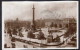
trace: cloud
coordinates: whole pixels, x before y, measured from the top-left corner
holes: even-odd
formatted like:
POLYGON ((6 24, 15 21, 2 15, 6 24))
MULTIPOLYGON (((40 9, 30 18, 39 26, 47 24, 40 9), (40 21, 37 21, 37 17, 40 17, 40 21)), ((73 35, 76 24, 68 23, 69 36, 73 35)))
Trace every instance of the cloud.
POLYGON ((77 8, 77 2, 76 1, 74 2, 69 1, 71 2, 67 1, 69 2, 55 2, 57 1, 51 2, 28 2, 24 1, 25 2, 2 2, 2 17, 4 17, 4 20, 9 20, 7 19, 16 20, 14 19, 19 18, 21 20, 31 20, 33 15, 33 9, 32 11, 33 3, 34 3, 35 7, 35 19, 44 18, 63 18, 68 17, 66 18, 71 17, 75 17, 76 19, 77 12, 76 14, 77 8))

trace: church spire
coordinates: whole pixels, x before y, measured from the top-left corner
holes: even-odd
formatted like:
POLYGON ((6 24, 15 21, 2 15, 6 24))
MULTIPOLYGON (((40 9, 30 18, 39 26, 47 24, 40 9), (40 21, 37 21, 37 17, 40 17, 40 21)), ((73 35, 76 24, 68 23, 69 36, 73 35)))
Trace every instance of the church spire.
POLYGON ((34 23, 34 17, 35 19, 34 15, 35 13, 34 10, 35 12, 34 4, 33 5, 33 9, 32 7, 33 11, 33 25, 34 23))

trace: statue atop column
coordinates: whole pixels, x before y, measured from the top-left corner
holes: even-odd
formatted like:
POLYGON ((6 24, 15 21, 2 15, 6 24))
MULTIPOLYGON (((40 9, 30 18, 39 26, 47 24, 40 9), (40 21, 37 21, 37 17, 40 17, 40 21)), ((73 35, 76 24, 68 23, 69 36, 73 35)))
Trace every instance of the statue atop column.
POLYGON ((35 11, 34 4, 32 10, 33 8, 33 17, 31 27, 31 28, 34 32, 36 30, 35 25, 35 11))

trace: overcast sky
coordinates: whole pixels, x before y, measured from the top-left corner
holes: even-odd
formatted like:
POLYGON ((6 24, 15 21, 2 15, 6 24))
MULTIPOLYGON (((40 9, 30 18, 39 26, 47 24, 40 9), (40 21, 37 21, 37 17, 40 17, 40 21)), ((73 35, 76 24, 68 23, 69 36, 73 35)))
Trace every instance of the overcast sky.
POLYGON ((4 20, 9 20, 7 19, 14 20, 17 18, 19 18, 19 20, 31 20, 32 18, 33 13, 32 8, 34 3, 35 11, 35 18, 37 19, 44 18, 42 19, 47 18, 52 18, 50 19, 55 18, 53 19, 58 18, 66 18, 64 17, 68 18, 70 17, 70 18, 74 17, 75 19, 77 16, 77 3, 79 2, 75 1, 73 2, 69 1, 65 2, 66 1, 63 2, 59 1, 61 2, 56 1, 58 2, 55 1, 51 2, 32 2, 22 1, 18 1, 14 2, 16 1, 10 1, 12 2, 9 1, 5 1, 7 2, 2 2, 2 17, 4 17, 4 20))

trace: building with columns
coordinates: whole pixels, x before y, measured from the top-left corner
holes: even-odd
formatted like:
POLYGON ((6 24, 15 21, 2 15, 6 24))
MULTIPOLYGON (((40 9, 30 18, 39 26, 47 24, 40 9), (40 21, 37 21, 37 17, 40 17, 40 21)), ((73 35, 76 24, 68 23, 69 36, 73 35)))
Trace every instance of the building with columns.
POLYGON ((68 28, 70 23, 75 23, 76 25, 76 20, 73 18, 65 18, 63 19, 51 19, 45 20, 45 25, 46 27, 50 27, 52 24, 52 27, 61 28, 68 28))

